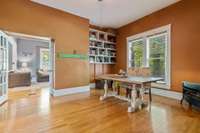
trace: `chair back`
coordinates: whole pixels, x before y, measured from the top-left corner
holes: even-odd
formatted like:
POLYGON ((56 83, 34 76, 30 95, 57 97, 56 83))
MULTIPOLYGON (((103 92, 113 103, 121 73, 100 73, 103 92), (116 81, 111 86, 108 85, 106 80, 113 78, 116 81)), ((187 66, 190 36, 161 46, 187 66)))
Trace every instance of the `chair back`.
POLYGON ((187 81, 183 81, 183 89, 186 90, 191 90, 200 92, 200 83, 192 83, 187 81))
POLYGON ((152 75, 151 74, 150 69, 147 67, 143 67, 139 68, 128 68, 128 72, 127 70, 128 75, 133 76, 144 76, 144 77, 152 75))
POLYGON ((132 67, 128 68, 127 74, 131 76, 138 76, 139 70, 139 68, 135 68, 132 67))
POLYGON ((142 76, 147 77, 151 75, 151 72, 149 67, 142 67, 144 68, 140 68, 139 71, 139 75, 142 76))

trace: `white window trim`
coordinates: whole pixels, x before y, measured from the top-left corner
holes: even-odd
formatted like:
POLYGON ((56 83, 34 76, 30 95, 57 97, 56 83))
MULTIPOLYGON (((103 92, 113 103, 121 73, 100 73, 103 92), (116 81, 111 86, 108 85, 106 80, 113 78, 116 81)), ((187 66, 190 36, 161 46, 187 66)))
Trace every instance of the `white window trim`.
MULTIPOLYGON (((50 51, 48 48, 40 48, 40 69, 42 69, 42 63, 43 65, 42 61, 43 61, 41 57, 43 56, 41 56, 43 51, 51 52, 50 51)), ((49 70, 49 65, 48 68, 49 70)))
MULTIPOLYGON (((151 35, 163 32, 167 32, 168 34, 167 45, 168 43, 166 50, 166 56, 168 56, 167 61, 166 61, 168 65, 166 69, 167 85, 163 87, 163 86, 162 84, 161 88, 170 89, 171 87, 171 24, 170 24, 154 29, 141 33, 128 37, 127 38, 127 69, 128 71, 129 64, 129 60, 130 56, 129 52, 130 44, 129 42, 140 38, 146 38, 150 36, 151 35)), ((158 87, 160 86, 158 85, 157 85, 158 87)))

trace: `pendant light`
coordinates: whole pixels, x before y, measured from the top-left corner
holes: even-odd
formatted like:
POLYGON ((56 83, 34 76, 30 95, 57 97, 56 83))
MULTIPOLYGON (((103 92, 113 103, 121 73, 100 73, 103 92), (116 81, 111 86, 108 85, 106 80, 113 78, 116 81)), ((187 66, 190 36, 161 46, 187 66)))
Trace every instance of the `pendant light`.
POLYGON ((97 0, 99 4, 99 26, 102 27, 103 27, 103 0, 97 0))

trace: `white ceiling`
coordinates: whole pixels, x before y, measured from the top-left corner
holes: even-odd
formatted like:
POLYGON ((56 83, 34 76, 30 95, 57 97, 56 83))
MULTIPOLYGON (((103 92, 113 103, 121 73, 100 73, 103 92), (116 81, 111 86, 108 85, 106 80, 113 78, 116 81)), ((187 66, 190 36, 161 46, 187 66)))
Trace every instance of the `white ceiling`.
POLYGON ((30 0, 47 6, 48 6, 56 8, 79 16, 84 17, 89 19, 91 24, 99 26, 106 27, 118 28, 131 22, 150 14, 154 12, 170 5, 176 2, 181 1, 179 0, 103 0, 103 2, 97 2, 97 0, 30 0))

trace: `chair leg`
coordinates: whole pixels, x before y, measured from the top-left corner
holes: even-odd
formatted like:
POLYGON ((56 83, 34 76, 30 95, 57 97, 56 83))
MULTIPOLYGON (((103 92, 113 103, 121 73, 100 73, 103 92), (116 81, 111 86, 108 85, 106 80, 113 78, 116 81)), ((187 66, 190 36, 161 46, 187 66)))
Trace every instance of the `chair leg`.
POLYGON ((149 88, 149 101, 152 102, 152 99, 151 88, 149 88))
POLYGON ((193 107, 192 106, 192 103, 190 101, 189 103, 189 108, 193 107))
POLYGON ((130 89, 126 88, 126 98, 128 98, 129 94, 129 90, 130 89))
POLYGON ((180 104, 182 104, 184 99, 184 94, 180 102, 180 104))
POLYGON ((118 85, 117 90, 117 95, 120 95, 120 87, 118 85))
POLYGON ((180 102, 181 105, 183 102, 183 97, 180 102))

